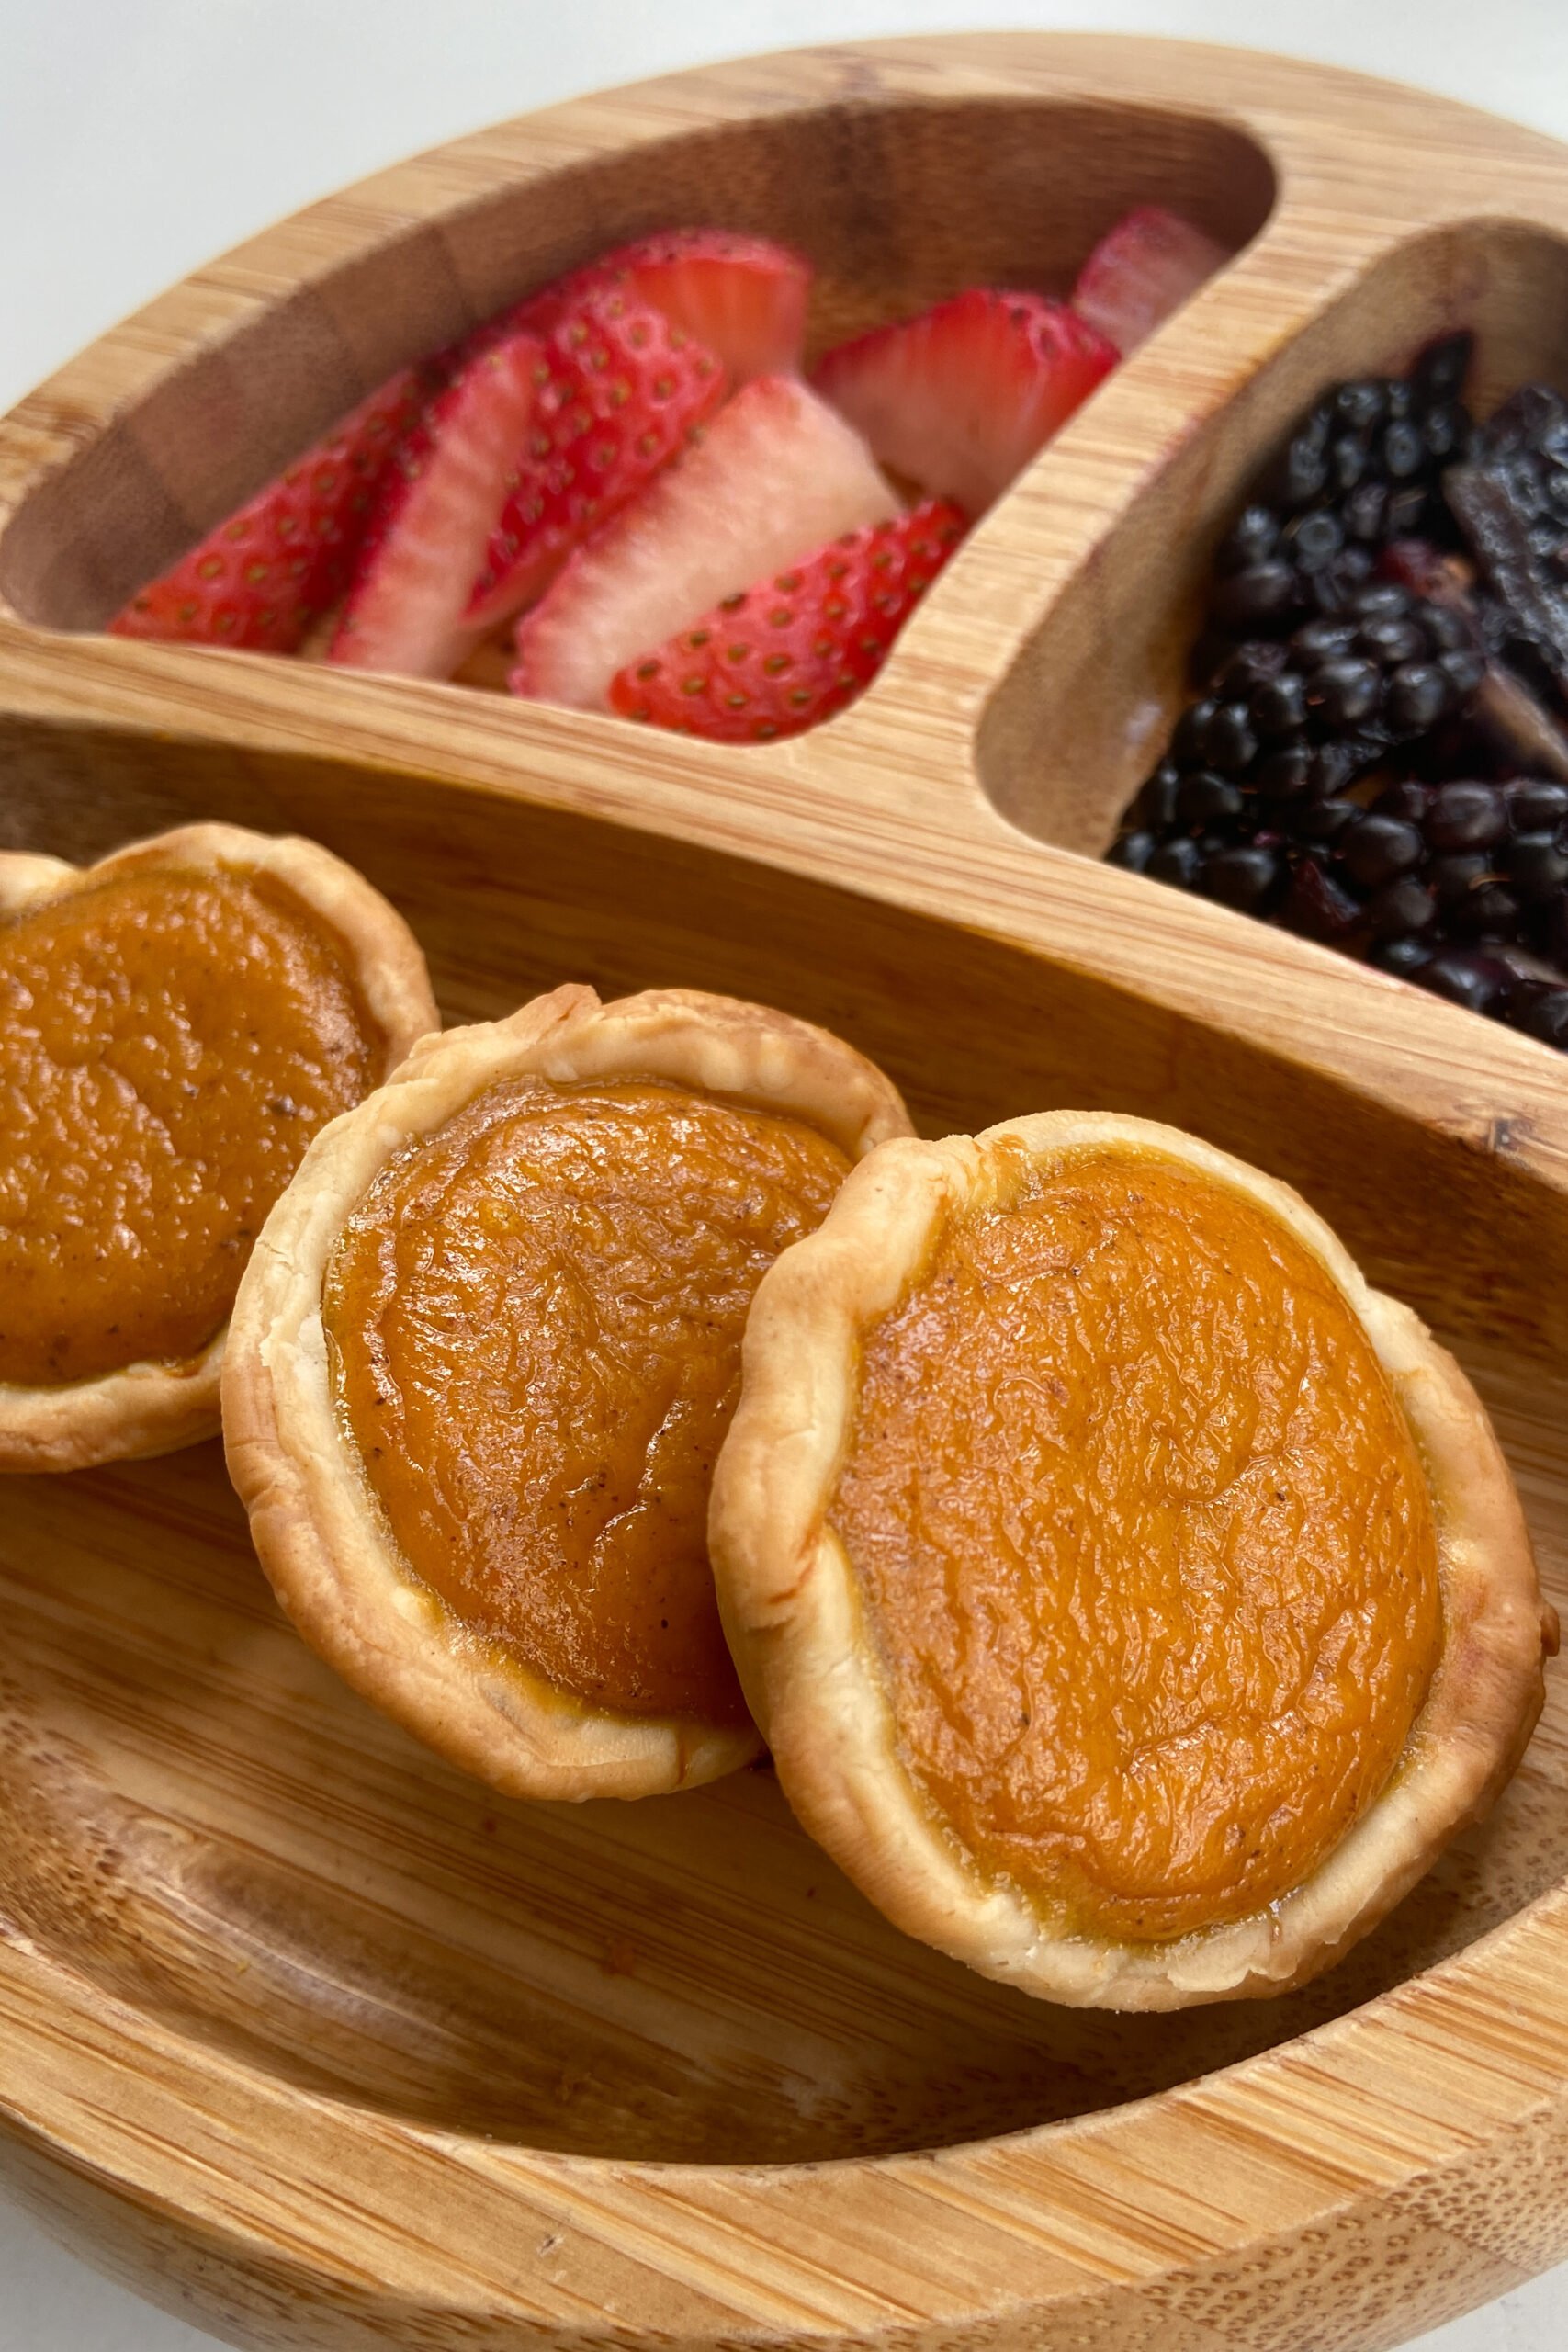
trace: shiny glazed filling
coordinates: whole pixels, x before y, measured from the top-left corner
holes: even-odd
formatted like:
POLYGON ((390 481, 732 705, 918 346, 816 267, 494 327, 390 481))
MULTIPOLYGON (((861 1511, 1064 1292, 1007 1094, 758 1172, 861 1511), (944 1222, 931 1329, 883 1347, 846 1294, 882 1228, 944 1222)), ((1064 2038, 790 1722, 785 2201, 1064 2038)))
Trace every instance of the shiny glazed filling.
POLYGON ((301 902, 267 876, 147 865, 130 868, 0 920, 0 1381, 34 1386, 76 1383, 144 1361, 178 1364, 198 1355, 225 1323, 255 1234, 319 1128, 373 1086, 381 1047, 339 949, 301 902))
POLYGON ((529 1078, 496 1085, 384 1168, 346 1225, 330 1261, 323 1300, 341 1410, 405 1560, 471 1628, 502 1643, 558 1690, 616 1711, 739 1724, 747 1714, 718 1620, 705 1534, 710 1475, 739 1395, 740 1334, 756 1285, 779 1251, 819 1224, 850 1165, 842 1150, 800 1120, 658 1082, 630 1080, 563 1086, 529 1078))
POLYGON ((1005 1875, 1068 1930, 1136 1941, 1167 1939, 1249 1915, 1302 1883, 1387 1784, 1426 1696, 1442 1643, 1436 1534, 1425 1476, 1403 1410, 1359 1322, 1318 1261, 1277 1220, 1231 1188, 1151 1152, 1094 1146, 1025 1169, 1012 1204, 949 1222, 908 1296, 865 1336, 858 1419, 830 1519, 849 1555, 874 1634, 907 1768, 927 1803, 987 1871, 1005 1875))

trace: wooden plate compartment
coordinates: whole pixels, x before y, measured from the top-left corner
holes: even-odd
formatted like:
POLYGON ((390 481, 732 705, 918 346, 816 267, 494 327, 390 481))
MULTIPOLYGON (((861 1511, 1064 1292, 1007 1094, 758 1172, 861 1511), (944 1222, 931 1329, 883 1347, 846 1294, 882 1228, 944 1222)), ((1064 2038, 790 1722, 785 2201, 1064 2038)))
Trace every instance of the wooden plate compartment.
MULTIPOLYGON (((1052 570, 1063 587, 985 707, 976 744, 979 775, 998 810, 1036 837, 1097 856, 1111 843, 1125 802, 1159 755, 1182 695, 1213 549, 1246 495, 1258 451, 1274 448, 1325 388, 1352 375, 1402 370, 1422 345, 1462 325, 1477 336, 1469 392, 1479 415, 1525 380, 1568 387, 1568 240, 1510 221, 1462 221, 1414 234, 1382 255, 1169 448, 1157 471, 1116 484, 1117 498, 1083 517, 1077 548, 1065 548, 1052 570)), ((1111 380, 1084 425, 1109 440, 1135 432, 1139 390, 1111 380)))
MULTIPOLYGON (((285 225, 108 337, 0 428, 0 840, 80 856, 193 813, 305 831, 355 859, 421 931, 449 1016, 490 1012, 570 975, 614 990, 671 979, 751 993, 829 1023, 886 1064, 931 1132, 1062 1102, 1116 1105, 1188 1125, 1293 1180, 1464 1355, 1499 1420, 1556 1599, 1568 1601, 1568 1075, 1548 1052, 1298 942, 1090 863, 1173 695, 1195 587, 1225 505, 1281 424, 1334 376, 1393 361, 1456 316, 1481 326, 1485 381, 1568 372, 1568 159, 1543 141, 1352 78, 1166 46, 1025 36, 834 51, 723 69, 574 106, 442 152, 285 225), (1158 194, 1247 250, 1080 416, 973 537, 861 706, 795 745, 730 752, 449 689, 76 635, 400 357, 613 238, 683 215, 794 236, 824 267, 826 336, 988 275, 1059 283, 1118 209, 1158 194)), ((365 1708, 302 1651, 266 1598, 215 1449, 0 1492, 0 2173, 98 2260, 202 2324, 249 2345, 971 2346, 1151 2352, 1389 2344, 1568 2249, 1568 1717, 1560 1690, 1508 1797, 1347 1964, 1299 1996, 1152 2021, 1071 2016, 1002 1991, 894 1935, 795 1831, 766 1772, 637 1807, 508 1806, 446 1770, 365 1708)))

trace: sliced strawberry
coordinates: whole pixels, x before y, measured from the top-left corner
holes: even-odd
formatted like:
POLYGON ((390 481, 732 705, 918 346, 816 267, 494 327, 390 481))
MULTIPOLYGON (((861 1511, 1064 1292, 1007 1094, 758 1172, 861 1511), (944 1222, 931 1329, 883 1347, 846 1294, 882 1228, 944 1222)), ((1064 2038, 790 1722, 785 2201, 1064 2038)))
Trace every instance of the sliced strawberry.
POLYGON ((626 717, 714 740, 751 742, 796 733, 831 716, 854 697, 874 674, 914 605, 946 562, 966 527, 962 511, 950 503, 931 501, 895 519, 845 535, 747 591, 727 598, 692 628, 619 671, 610 687, 610 706, 626 717))
POLYGON ((468 595, 532 424, 545 368, 542 348, 533 335, 518 333, 476 356, 437 394, 401 446, 382 489, 328 659, 335 663, 428 676, 447 676, 474 639, 464 617, 468 595))
POLYGON ((899 503, 856 433, 799 382, 788 378, 761 378, 750 383, 716 413, 699 444, 653 479, 641 494, 574 554, 538 605, 519 625, 513 690, 520 695, 590 708, 606 708, 610 681, 626 663, 693 622, 724 596, 786 565, 795 551, 895 514, 899 503))
POLYGON ((674 323, 717 354, 734 381, 799 372, 812 268, 801 255, 772 241, 742 233, 698 229, 663 232, 607 256, 601 266, 644 300, 658 305, 674 323))
POLYGON ((732 380, 799 372, 812 269, 807 260, 786 247, 761 237, 708 228, 667 231, 609 252, 536 292, 475 333, 482 338, 520 327, 547 335, 585 294, 618 291, 660 309, 671 322, 716 355, 732 380))
POLYGON ((875 330, 829 353, 815 371, 815 386, 864 435, 878 460, 931 492, 954 499, 973 516, 983 512, 1062 424, 1118 359, 1113 345, 1066 306, 1034 293, 972 288, 903 323, 875 330))
POLYGON ((724 372, 714 354, 672 325, 662 311, 626 293, 592 295, 567 310, 547 341, 544 354, 550 379, 542 388, 527 451, 497 523, 465 617, 476 630, 489 631, 536 599, 573 548, 629 501, 718 406, 727 389, 724 372))
POLYGON ((393 453, 418 416, 426 388, 422 371, 408 368, 379 388, 326 436, 216 528, 173 567, 140 591, 108 626, 120 636, 224 645, 280 653, 292 652, 343 594, 393 453))
POLYGON ((1134 351, 1229 258, 1224 248, 1190 222, 1156 205, 1129 211, 1099 243, 1084 265, 1071 299, 1074 308, 1125 356, 1134 351))

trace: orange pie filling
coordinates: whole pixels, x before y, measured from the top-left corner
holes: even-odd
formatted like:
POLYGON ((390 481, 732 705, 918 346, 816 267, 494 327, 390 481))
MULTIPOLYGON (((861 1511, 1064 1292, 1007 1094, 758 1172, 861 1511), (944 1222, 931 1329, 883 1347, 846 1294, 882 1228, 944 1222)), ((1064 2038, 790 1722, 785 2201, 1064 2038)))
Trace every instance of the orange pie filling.
POLYGON ((1009 1879, 1059 1928, 1123 1940, 1161 1941, 1252 1915, 1303 1883, 1388 1785, 1424 1702, 1443 1643, 1438 1542, 1424 1469, 1401 1405, 1358 1317, 1319 1261, 1282 1222, 1228 1186, 1151 1151, 1088 1146, 1029 1165, 1010 1203, 948 1222, 911 1292, 864 1337, 858 1413, 830 1519, 852 1565, 908 1773, 925 1806, 987 1872, 1009 1879))
POLYGON ((549 1686, 598 1708, 728 1724, 746 1721, 745 1706, 720 1627, 705 1533, 711 1471, 739 1396, 740 1336, 755 1288, 779 1251, 819 1225, 849 1168, 846 1153, 794 1117, 653 1080, 561 1084, 525 1078, 495 1085, 382 1170, 345 1227, 329 1263, 323 1299, 340 1415, 405 1561, 469 1628, 502 1644, 549 1686))
POLYGON ((290 892, 265 876, 151 865, 128 868, 0 919, 0 1382, 39 1387, 82 1382, 147 1361, 175 1366, 197 1357, 225 1324, 254 1237, 319 1127, 369 1091, 383 1050, 337 943, 290 892))

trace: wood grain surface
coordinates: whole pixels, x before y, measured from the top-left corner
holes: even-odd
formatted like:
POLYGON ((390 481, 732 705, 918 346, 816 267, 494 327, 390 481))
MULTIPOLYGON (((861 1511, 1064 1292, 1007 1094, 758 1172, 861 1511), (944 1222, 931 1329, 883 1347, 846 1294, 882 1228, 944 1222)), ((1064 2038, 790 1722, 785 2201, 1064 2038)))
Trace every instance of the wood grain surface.
MULTIPOLYGON (((1092 862, 1169 715, 1208 553, 1257 457, 1325 382, 1392 364, 1446 324, 1478 326, 1483 396, 1527 374, 1568 378, 1568 155, 1546 141, 1393 87, 1248 56, 1147 42, 1016 35, 837 49, 720 68, 555 109, 388 172, 216 263, 96 345, 0 424, 0 842, 79 857, 193 814, 303 831, 355 861, 414 922, 450 1017, 495 1012, 560 979, 729 989, 824 1021, 886 1064, 931 1133, 1055 1105, 1123 1108, 1187 1125, 1299 1184, 1382 1283, 1419 1306, 1479 1381, 1520 1482, 1551 1598, 1568 1607, 1568 1069, 1546 1049, 1296 940, 1092 862), (1118 211, 1159 196, 1238 249, 1231 266, 1108 383, 972 537, 861 705, 795 743, 726 750, 477 692, 96 636, 122 596, 399 361, 612 240, 685 217, 798 241, 821 267, 823 339, 984 277, 1060 287, 1118 211)), ((1290 1999, 1144 2020, 1054 2010, 971 1975, 889 1929, 796 1831, 767 1770, 636 1807, 508 1805, 419 1751, 310 1658, 272 1607, 215 1448, 0 1491, 0 2174, 52 2227, 141 2290, 243 2346, 1026 2352, 1375 2352, 1568 2252, 1568 1706, 1559 1674, 1528 1761, 1499 1808, 1345 1964, 1290 1999)))

